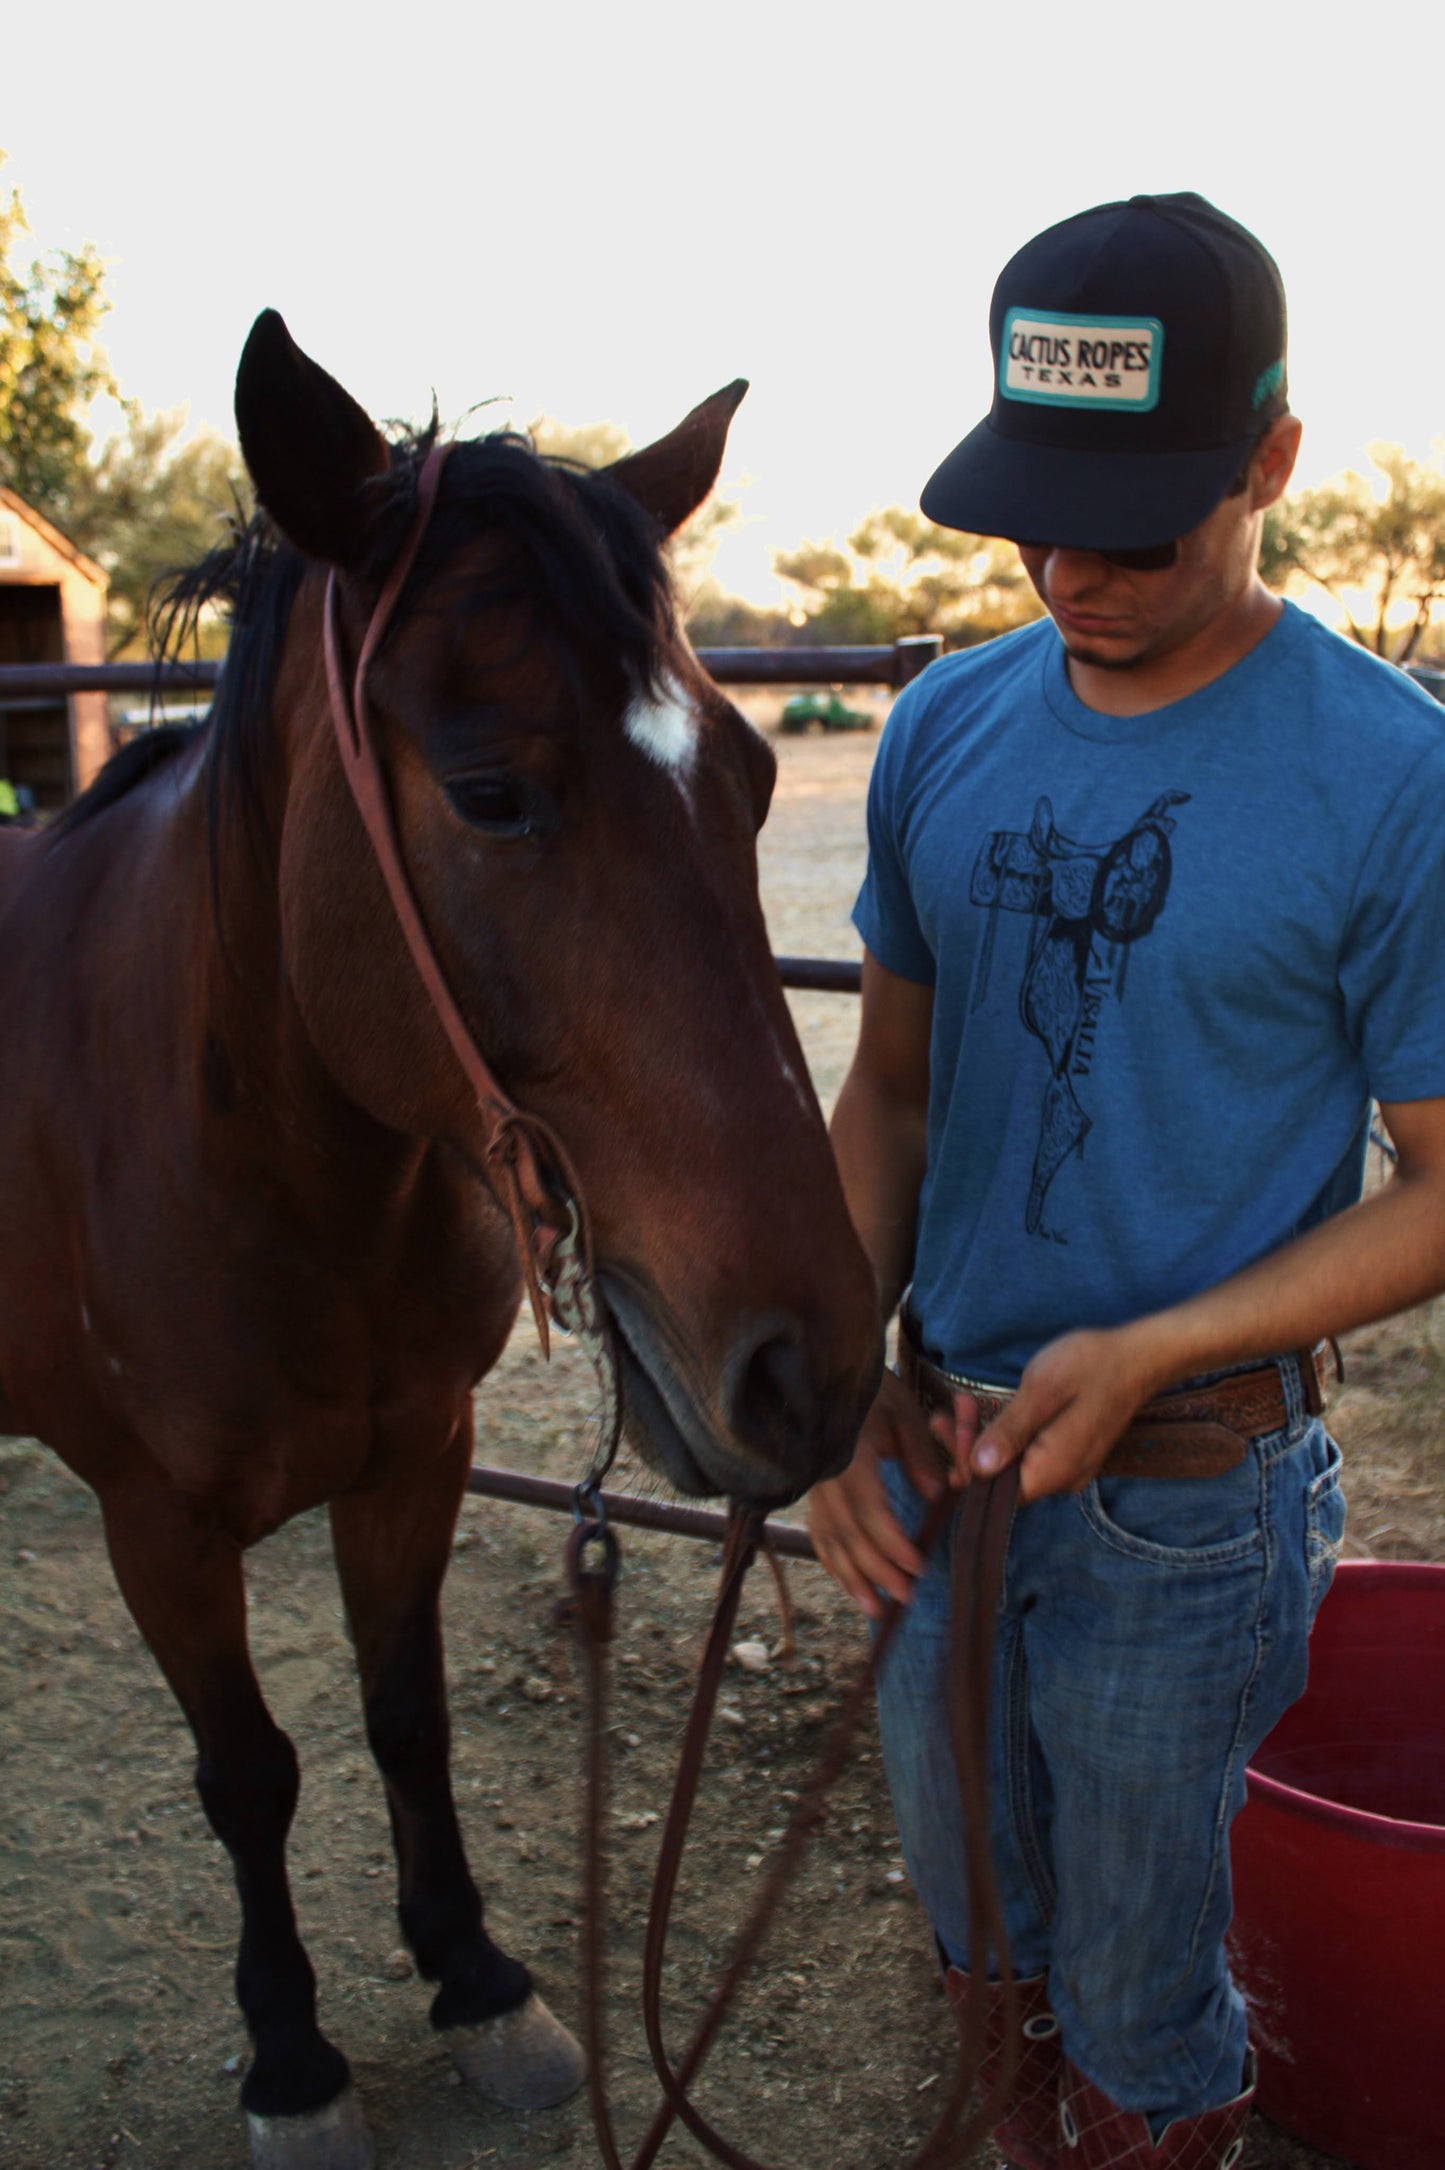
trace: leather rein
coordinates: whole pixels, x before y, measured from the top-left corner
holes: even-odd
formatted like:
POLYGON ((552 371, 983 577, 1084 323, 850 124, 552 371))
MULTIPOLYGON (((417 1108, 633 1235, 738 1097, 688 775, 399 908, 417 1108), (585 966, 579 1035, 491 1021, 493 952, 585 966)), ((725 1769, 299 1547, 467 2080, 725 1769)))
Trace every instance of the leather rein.
MULTIPOLYGON (((329 572, 324 601, 324 648, 330 712, 342 767, 417 974, 476 1101, 482 1128, 481 1167, 511 1226, 542 1348, 549 1354, 549 1319, 579 1337, 602 1377, 609 1412, 599 1459, 574 1494, 577 1518, 567 1549, 572 1606, 587 1703, 583 1956, 586 2043, 594 2120, 606 2170, 624 2170, 612 2128, 603 2075, 608 1664, 619 1550, 600 1498, 600 1480, 616 1442, 620 1411, 610 1331, 595 1285, 590 1223, 577 1174, 557 1133, 511 1101, 486 1062, 460 1010, 421 914, 400 850, 395 816, 371 727, 367 682, 435 508, 447 447, 434 443, 419 470, 413 519, 369 618, 350 681, 344 668, 337 573, 329 572)), ((1013 2082, 1018 2045, 1018 2002, 988 1844, 986 1724, 994 1629, 1017 1487, 1017 1469, 969 1485, 954 1545, 953 1750, 968 1835, 971 1979, 957 2073, 943 2113, 906 2170, 949 2170, 965 2161, 996 2118, 1013 2082), (960 2121, 982 2057, 988 1951, 995 1954, 1005 2011, 1006 2066, 994 2091, 960 2130, 960 2121)), ((849 1691, 811 1782, 797 1805, 701 2023, 675 2067, 666 2048, 661 2017, 661 1987, 669 1921, 712 1720, 744 1580, 764 1535, 762 1517, 733 1508, 721 1580, 659 1850, 644 1950, 643 2017, 652 2059, 664 2097, 631 2167, 649 2170, 676 2118, 730 2170, 767 2170, 716 2132, 687 2092, 824 1815, 825 1798, 842 1769, 863 1711, 902 1614, 890 1601, 868 1660, 849 1691)), ((950 1492, 931 1509, 918 1542, 927 1553, 944 1533, 956 1502, 950 1492)))
MULTIPOLYGON (((1011 1463, 993 1480, 973 1480, 965 1494, 952 1555, 951 1745, 967 1831, 970 1973, 954 2081, 937 2122, 904 2170, 961 2170, 1003 2112, 1017 2073, 1020 2041, 1018 1995, 989 1845, 987 1728, 995 1630, 1018 1485, 1018 1467, 1011 1463), (996 1958, 1005 2045, 999 2078, 965 2123, 961 2121, 983 2054, 989 1952, 996 1958)), ((708 1737, 743 1584, 762 1535, 761 1517, 732 1509, 717 1602, 702 1659, 656 1862, 644 1946, 642 2009, 649 2052, 664 2096, 629 2170, 650 2170, 676 2118, 729 2170, 769 2170, 723 2138, 687 2093, 826 1812, 826 1798, 840 1774, 903 1612, 892 1599, 766 1874, 701 2020, 677 2065, 672 2064, 662 2026, 661 1991, 668 1927, 708 1737)), ((583 1948, 584 2028, 590 2101, 604 2170, 626 2170, 613 2129, 604 2078, 603 1999, 606 1937, 604 1833, 608 1768, 608 1658, 618 1554, 612 1530, 582 1523, 569 1539, 568 1561, 586 1707, 583 1948), (586 1564, 591 1544, 600 1544, 600 1563, 586 1564)), ((950 1491, 930 1508, 917 1542, 927 1556, 942 1539, 958 1503, 950 1491)))

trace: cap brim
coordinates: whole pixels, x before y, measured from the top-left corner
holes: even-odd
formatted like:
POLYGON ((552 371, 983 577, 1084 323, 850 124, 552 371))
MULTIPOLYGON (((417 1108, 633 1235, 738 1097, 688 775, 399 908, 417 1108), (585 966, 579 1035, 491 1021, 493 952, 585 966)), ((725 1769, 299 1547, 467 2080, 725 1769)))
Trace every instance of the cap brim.
POLYGON ((986 418, 950 453, 928 481, 920 501, 925 516, 938 525, 981 535, 1085 549, 1144 549, 1176 539, 1203 521, 1224 497, 1255 444, 1252 437, 1228 446, 1178 453, 1099 452, 1040 445, 1001 435, 986 418))

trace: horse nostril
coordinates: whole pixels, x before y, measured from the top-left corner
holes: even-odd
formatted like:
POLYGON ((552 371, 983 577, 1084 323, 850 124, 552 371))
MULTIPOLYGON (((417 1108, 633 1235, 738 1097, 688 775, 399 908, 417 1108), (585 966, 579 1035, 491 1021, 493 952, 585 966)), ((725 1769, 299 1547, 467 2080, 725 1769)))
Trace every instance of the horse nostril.
POLYGON ((728 1411, 736 1435, 751 1448, 770 1455, 791 1456, 812 1437, 819 1416, 819 1405, 812 1378, 807 1348, 795 1334, 778 1332, 770 1322, 737 1347, 732 1361, 728 1411))

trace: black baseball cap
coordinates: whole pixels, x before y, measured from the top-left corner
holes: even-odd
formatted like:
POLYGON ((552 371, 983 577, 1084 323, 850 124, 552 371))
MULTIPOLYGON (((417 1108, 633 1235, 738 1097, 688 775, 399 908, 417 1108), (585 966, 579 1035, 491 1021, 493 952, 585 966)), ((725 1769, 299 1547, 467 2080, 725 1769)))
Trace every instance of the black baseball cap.
POLYGON ((1142 195, 1091 209, 1051 227, 1021 248, 998 278, 989 315, 995 389, 991 413, 943 461, 922 492, 921 508, 930 521, 967 532, 1083 548, 1134 549, 1170 542, 1201 522, 1225 496, 1265 426, 1286 408, 1286 308, 1275 261, 1252 234, 1197 194, 1142 195))

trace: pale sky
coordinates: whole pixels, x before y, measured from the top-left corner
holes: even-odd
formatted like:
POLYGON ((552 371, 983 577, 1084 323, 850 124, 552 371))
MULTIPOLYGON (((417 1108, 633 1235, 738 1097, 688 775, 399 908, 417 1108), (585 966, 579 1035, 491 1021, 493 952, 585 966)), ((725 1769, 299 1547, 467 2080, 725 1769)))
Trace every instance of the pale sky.
POLYGON ((931 468, 989 405, 988 299, 997 270, 1029 235, 1077 209, 1142 189, 1196 188, 1254 229, 1279 259, 1291 305, 1291 402, 1305 421, 1304 482, 1364 462, 1367 441, 1383 437, 1424 456, 1445 432, 1445 313, 1435 152, 1445 107, 1445 10, 1436 3, 1335 8, 1040 1, 982 7, 613 0, 611 5, 318 7, 305 0, 213 7, 81 4, 8 10, 0 56, 0 138, 40 247, 93 241, 110 264, 107 348, 122 388, 150 408, 178 407, 230 434, 234 363, 255 312, 277 305, 300 342, 379 416, 421 415, 434 388, 444 419, 500 395, 511 418, 614 419, 641 443, 737 374, 753 384, 735 423, 722 485, 747 515, 716 561, 723 584, 775 601, 768 549, 844 532, 876 504, 914 503, 931 468))

